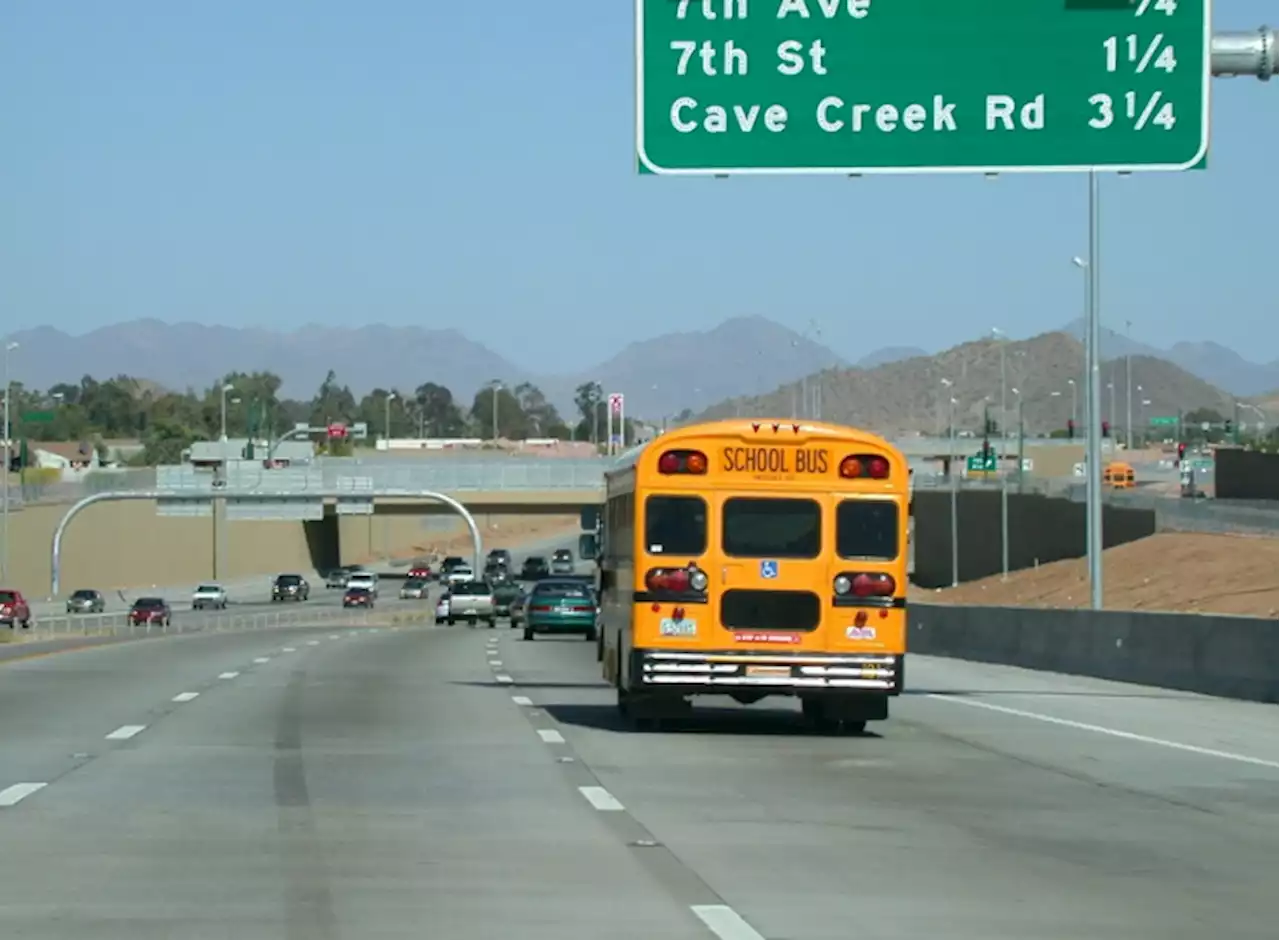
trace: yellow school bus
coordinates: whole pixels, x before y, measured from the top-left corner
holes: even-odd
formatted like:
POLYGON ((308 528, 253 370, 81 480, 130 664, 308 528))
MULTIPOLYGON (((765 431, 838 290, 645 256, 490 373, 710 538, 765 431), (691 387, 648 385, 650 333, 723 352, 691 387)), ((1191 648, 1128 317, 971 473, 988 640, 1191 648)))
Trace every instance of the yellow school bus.
POLYGON ((822 729, 860 731, 867 721, 887 719, 889 698, 901 693, 906 636, 907 546, 911 491, 909 469, 903 454, 880 436, 848 427, 810 421, 733 419, 679 428, 625 454, 606 476, 606 499, 597 531, 602 624, 597 649, 605 679, 616 688, 618 710, 637 727, 685 713, 694 695, 725 695, 745 704, 773 695, 798 696, 808 722, 822 729))

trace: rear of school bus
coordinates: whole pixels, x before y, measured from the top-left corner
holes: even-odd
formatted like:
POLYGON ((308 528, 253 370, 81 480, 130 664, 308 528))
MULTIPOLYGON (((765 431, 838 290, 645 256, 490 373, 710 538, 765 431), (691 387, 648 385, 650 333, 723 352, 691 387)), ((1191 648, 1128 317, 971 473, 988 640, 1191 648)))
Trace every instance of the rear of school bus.
POLYGON ((636 460, 633 479, 631 564, 626 566, 633 582, 629 622, 610 639, 604 674, 617 685, 619 710, 638 722, 681 714, 693 696, 720 694, 748 704, 772 695, 799 696, 806 716, 815 726, 860 730, 866 722, 888 718, 888 698, 901 693, 905 650, 909 473, 905 457, 880 436, 822 423, 733 420, 691 427, 657 438, 636 460))

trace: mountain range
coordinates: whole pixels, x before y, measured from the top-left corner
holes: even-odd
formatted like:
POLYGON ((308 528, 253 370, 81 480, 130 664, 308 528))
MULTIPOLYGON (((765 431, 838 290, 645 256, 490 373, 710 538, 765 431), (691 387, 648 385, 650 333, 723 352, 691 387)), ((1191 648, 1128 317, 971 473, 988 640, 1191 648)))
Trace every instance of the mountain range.
MULTIPOLYGON (((1020 411, 1027 433, 1042 434, 1065 429, 1072 416, 1083 425, 1082 345, 1067 332, 1057 331, 1003 345, 994 338, 962 344, 934 355, 890 361, 870 368, 830 369, 783 386, 763 396, 745 396, 720 402, 695 417, 709 419, 741 415, 816 417, 888 433, 943 434, 953 416, 958 429, 981 429, 984 412, 996 422, 1013 428, 1020 411)), ((1277 419, 1274 395, 1237 405, 1237 398, 1162 357, 1132 354, 1129 359, 1115 358, 1102 363, 1101 413, 1119 431, 1127 426, 1131 408, 1133 428, 1148 427, 1151 418, 1208 409, 1251 426, 1260 420, 1273 427, 1277 419)))
MULTIPOLYGON (((858 374, 932 374, 955 349, 933 356, 919 347, 899 346, 872 350, 853 362, 788 328, 760 316, 733 318, 710 330, 673 333, 631 343, 608 360, 594 365, 583 363, 561 374, 540 374, 514 363, 457 330, 376 325, 348 328, 311 326, 292 332, 141 320, 112 325, 76 337, 47 326, 10 335, 20 348, 10 359, 12 379, 40 389, 88 374, 100 379, 124 373, 174 389, 209 387, 227 372, 268 370, 282 376, 284 396, 309 399, 331 369, 358 395, 376 387, 411 389, 429 380, 447 386, 465 405, 487 381, 533 382, 564 412, 571 412, 574 389, 583 382, 599 380, 607 391, 624 391, 629 415, 654 419, 688 410, 703 412, 725 401, 762 398, 775 390, 787 390, 804 376, 858 374)), ((1134 356, 1175 365, 1179 370, 1235 395, 1258 395, 1276 388, 1278 363, 1255 364, 1215 342, 1181 343, 1162 351, 1109 331, 1103 337, 1104 357, 1134 356)), ((1080 324, 1070 324, 1061 333, 1079 335, 1080 324)), ((889 408, 906 415, 910 407, 889 408)))

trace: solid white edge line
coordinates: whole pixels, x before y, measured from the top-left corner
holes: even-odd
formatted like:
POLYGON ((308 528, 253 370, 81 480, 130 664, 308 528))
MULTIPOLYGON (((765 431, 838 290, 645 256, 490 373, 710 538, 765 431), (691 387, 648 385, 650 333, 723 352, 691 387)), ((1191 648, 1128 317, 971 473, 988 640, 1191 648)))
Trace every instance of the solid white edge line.
POLYGON ((27 797, 45 788, 48 783, 40 782, 27 782, 15 784, 0 790, 0 808, 12 807, 27 797))
POLYGON ((538 729, 537 732, 542 741, 549 744, 557 744, 566 743, 563 736, 558 730, 538 729))
POLYGON ((173 702, 181 703, 190 702, 199 696, 199 692, 182 692, 172 698, 173 702))
POLYGON ((230 671, 219 674, 218 679, 233 679, 239 676, 240 673, 237 671, 230 671))
POLYGON ((494 677, 498 683, 507 684, 514 682, 511 676, 503 674, 496 674, 494 677))
POLYGON ((624 805, 604 788, 599 786, 579 786, 578 790, 587 801, 598 811, 624 811, 624 805))
POLYGON ((512 696, 512 702, 519 706, 532 706, 533 704, 532 700, 526 696, 512 696))
POLYGON ((146 725, 123 725, 108 734, 104 737, 108 740, 127 740, 137 735, 146 729, 146 725))
POLYGON ((721 940, 765 940, 765 938, 748 923, 732 908, 726 905, 692 905, 691 910, 707 928, 721 940))
POLYGON ((991 703, 936 693, 928 693, 928 698, 996 712, 1131 741, 1149 744, 1186 752, 1280 770, 1280 763, 1258 758, 1168 740, 1018 709, 991 703))

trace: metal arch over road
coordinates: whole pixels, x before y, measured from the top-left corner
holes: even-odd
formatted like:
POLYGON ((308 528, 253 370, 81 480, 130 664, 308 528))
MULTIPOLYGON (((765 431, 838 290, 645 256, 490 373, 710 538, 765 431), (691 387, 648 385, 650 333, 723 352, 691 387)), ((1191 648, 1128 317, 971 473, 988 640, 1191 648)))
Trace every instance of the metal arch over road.
MULTIPOLYGON (((51 596, 55 598, 60 595, 62 541, 70 521, 83 510, 99 502, 131 500, 146 501, 162 500, 200 502, 248 496, 257 497, 272 495, 259 492, 242 493, 238 491, 191 494, 151 490, 138 492, 106 492, 94 494, 81 499, 70 507, 59 522, 53 534, 51 550, 51 596)), ((482 538, 474 517, 462 503, 450 496, 436 491, 423 490, 413 493, 396 494, 399 499, 412 498, 436 501, 450 508, 464 520, 473 539, 474 571, 480 571, 483 554, 482 538)), ((307 494, 314 497, 339 499, 349 497, 350 493, 331 491, 307 494)), ((288 498, 291 494, 281 494, 281 498, 288 498)))

